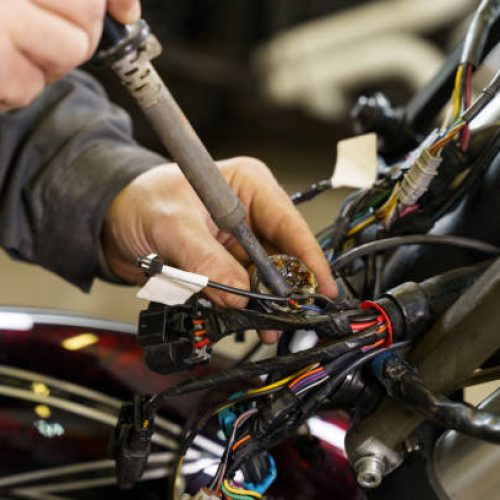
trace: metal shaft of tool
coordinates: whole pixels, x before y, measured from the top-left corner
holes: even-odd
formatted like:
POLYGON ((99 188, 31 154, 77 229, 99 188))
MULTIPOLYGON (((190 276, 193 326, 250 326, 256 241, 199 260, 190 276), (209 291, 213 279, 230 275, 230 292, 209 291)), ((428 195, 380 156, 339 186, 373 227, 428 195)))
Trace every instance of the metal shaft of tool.
POLYGON ((147 43, 157 43, 154 38, 147 41, 145 47, 131 53, 112 65, 113 69, 127 89, 135 99, 150 122, 164 145, 175 160, 217 224, 221 229, 232 233, 240 243, 262 275, 264 280, 273 292, 283 296, 288 295, 291 291, 289 286, 270 260, 265 251, 245 222, 245 212, 237 197, 223 177, 211 156, 149 60, 147 43))

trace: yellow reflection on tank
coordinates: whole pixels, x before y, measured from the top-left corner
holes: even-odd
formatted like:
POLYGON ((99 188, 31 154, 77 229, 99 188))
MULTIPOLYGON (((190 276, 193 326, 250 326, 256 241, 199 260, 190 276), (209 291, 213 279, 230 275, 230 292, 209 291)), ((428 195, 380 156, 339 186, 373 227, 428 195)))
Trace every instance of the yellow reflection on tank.
POLYGON ((72 351, 79 350, 94 344, 98 342, 98 336, 92 333, 83 333, 72 337, 70 337, 62 341, 61 345, 66 349, 72 351))
POLYGON ((32 382, 31 387, 32 392, 38 395, 48 397, 50 394, 50 390, 47 385, 42 382, 39 382, 36 381, 32 382))
POLYGON ((35 406, 34 410, 37 416, 43 419, 47 419, 50 418, 51 414, 52 414, 51 409, 46 405, 40 404, 35 406))

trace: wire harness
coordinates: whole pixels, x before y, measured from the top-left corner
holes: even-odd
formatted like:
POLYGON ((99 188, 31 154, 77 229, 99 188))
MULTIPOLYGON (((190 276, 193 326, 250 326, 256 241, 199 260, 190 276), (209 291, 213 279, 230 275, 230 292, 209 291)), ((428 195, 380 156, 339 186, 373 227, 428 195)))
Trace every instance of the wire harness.
POLYGON ((442 427, 456 430, 476 438, 500 444, 500 416, 468 406, 466 404, 452 401, 443 395, 435 394, 419 376, 414 367, 398 356, 393 354, 384 354, 375 360, 373 364, 373 373, 386 388, 390 396, 399 400, 427 419, 442 427))

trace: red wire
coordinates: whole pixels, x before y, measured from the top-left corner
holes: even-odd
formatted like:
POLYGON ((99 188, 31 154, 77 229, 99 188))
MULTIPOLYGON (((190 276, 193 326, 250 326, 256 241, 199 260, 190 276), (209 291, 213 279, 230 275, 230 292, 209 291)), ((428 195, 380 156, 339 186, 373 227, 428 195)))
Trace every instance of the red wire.
MULTIPOLYGON (((471 84, 473 69, 474 69, 472 64, 468 64, 466 69, 465 86, 465 94, 464 99, 465 109, 469 108, 471 101, 471 84)), ((461 146, 463 151, 467 151, 470 139, 470 130, 467 124, 463 130, 461 138, 461 146)))
POLYGON ((352 323, 351 322, 351 327, 353 331, 360 331, 375 325, 379 322, 376 320, 373 321, 368 322, 352 323))
POLYGON ((360 304, 360 308, 365 310, 368 309, 374 309, 380 313, 384 322, 387 326, 387 333, 384 344, 381 344, 385 347, 390 347, 393 342, 393 329, 392 324, 390 318, 382 306, 377 303, 372 301, 366 300, 360 304))
POLYGON ((206 338, 194 344, 194 348, 197 349, 198 349, 207 345, 210 344, 210 340, 207 338, 206 338))

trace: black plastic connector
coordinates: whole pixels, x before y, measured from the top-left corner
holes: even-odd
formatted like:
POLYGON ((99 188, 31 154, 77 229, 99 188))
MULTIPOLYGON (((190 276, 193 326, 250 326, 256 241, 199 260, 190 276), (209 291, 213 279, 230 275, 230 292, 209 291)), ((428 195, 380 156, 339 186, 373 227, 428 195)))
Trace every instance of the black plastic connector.
POLYGON ((205 338, 209 338, 208 333, 217 330, 217 323, 213 315, 201 317, 198 313, 196 306, 186 305, 169 307, 159 304, 151 303, 148 309, 140 312, 138 328, 138 342, 144 349, 145 361, 148 367, 154 371, 163 374, 189 369, 197 365, 207 363, 211 358, 211 350, 210 343, 201 347, 196 347, 196 327, 194 323, 197 319, 208 323, 205 328, 207 333, 205 338))
POLYGON ((487 261, 473 265, 452 270, 430 278, 420 283, 406 282, 386 292, 377 302, 386 312, 391 321, 394 334, 394 340, 399 340, 415 338, 425 332, 461 295, 464 291, 468 289, 491 263, 487 261))
POLYGON ((250 482, 255 484, 259 484, 264 481, 268 473, 268 466, 267 453, 258 453, 253 456, 242 464, 241 470, 246 482, 250 482))
POLYGON ((266 401, 266 405, 261 408, 261 416, 259 420, 259 425, 261 429, 269 429, 278 425, 281 421, 289 416, 289 412, 298 406, 302 402, 291 390, 287 389, 282 391, 278 394, 266 401))
POLYGON ((151 449, 151 440, 153 432, 153 422, 152 418, 146 419, 143 414, 144 397, 140 396, 136 396, 133 403, 127 402, 122 405, 113 437, 111 448, 112 457, 115 461, 115 469, 118 487, 122 489, 128 489, 132 488, 142 475, 146 466, 151 449))

